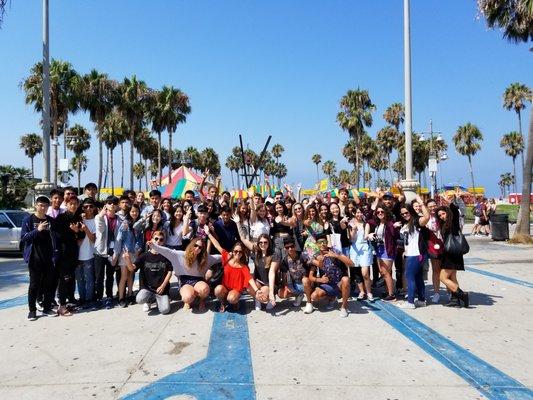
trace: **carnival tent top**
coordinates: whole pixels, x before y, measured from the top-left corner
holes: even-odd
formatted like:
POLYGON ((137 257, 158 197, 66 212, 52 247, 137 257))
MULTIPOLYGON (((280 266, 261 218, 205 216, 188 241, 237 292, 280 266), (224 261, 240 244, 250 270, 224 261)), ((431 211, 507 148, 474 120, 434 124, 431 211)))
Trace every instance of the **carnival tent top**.
POLYGON ((201 183, 202 177, 184 166, 182 166, 171 172, 169 180, 169 175, 164 176, 162 179, 162 197, 181 198, 186 190, 197 190, 197 186, 201 183))

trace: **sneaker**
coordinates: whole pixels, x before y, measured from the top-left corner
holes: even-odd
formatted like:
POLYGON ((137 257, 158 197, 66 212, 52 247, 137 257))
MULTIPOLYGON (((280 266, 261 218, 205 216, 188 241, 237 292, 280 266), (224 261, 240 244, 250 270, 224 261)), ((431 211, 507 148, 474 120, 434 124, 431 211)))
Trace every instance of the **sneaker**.
POLYGON ((38 301, 36 304, 36 306, 37 310, 41 312, 43 309, 43 305, 42 301, 38 301))
POLYGON ((334 297, 328 301, 326 306, 327 310, 333 310, 335 307, 337 303, 337 299, 338 298, 334 297))
POLYGON ((372 293, 368 293, 367 296, 367 300, 371 302, 374 302, 375 300, 375 299, 372 293))
POLYGON ((37 319, 36 311, 30 311, 28 314, 27 319, 30 321, 36 321, 37 319))
POLYGON ((424 300, 415 300, 414 304, 415 304, 416 307, 426 307, 427 305, 426 301, 424 300))
POLYGON ((440 298, 440 294, 437 292, 438 293, 434 293, 431 297, 431 302, 436 304, 439 303, 440 298))
POLYGON ((366 299, 365 298, 368 296, 363 292, 360 292, 356 299, 357 301, 361 301, 366 299))
POLYGON ((406 301, 398 303, 397 302, 397 306, 400 308, 405 309, 414 309, 416 308, 414 303, 410 303, 406 301))
POLYGON ((122 300, 119 300, 119 305, 122 309, 123 308, 127 307, 128 304, 127 303, 124 299, 120 299, 122 300))
POLYGON ((381 300, 388 301, 396 301, 396 296, 394 295, 388 295, 382 298, 384 299, 381 300))
POLYGON ((342 307, 341 306, 339 313, 340 317, 342 318, 346 318, 348 316, 348 312, 346 308, 342 307))
POLYGON ((299 307, 301 304, 304 297, 304 295, 303 294, 298 294, 292 304, 295 307, 299 307))
POLYGON ((143 306, 143 311, 145 312, 149 312, 150 310, 150 304, 148 303, 144 303, 143 306))
POLYGON ((255 300, 255 309, 256 311, 260 311, 262 308, 262 304, 259 300, 255 300))
POLYGON ((313 312, 314 308, 312 304, 313 303, 307 302, 305 307, 304 309, 304 313, 307 314, 311 314, 313 312))
POLYGON ((43 309, 42 313, 42 317, 43 316, 57 317, 58 316, 57 312, 52 309, 43 309))
POLYGON ((269 311, 271 310, 276 306, 274 305, 270 302, 269 301, 266 305, 266 310, 269 311))
POLYGON ((127 302, 131 305, 135 305, 136 303, 136 297, 134 295, 130 295, 132 296, 129 296, 127 302))
POLYGON ((110 309, 114 308, 114 306, 113 299, 111 298, 106 298, 105 303, 104 301, 105 307, 106 309, 110 309))

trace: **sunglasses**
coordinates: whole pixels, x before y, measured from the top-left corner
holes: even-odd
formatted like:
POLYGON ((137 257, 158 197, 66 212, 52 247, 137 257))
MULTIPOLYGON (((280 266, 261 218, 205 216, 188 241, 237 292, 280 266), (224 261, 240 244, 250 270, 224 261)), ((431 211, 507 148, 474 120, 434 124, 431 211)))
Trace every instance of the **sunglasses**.
POLYGON ((288 245, 284 246, 287 250, 295 248, 295 246, 293 245, 288 245))
POLYGON ((92 205, 84 205, 83 208, 85 209, 94 208, 94 206, 92 205))
POLYGON ((404 216, 410 215, 410 213, 408 212, 402 212, 401 215, 404 216))
POLYGON ((323 240, 322 241, 318 241, 316 242, 320 245, 327 245, 327 241, 323 240))
POLYGON ((233 250, 233 253, 236 254, 241 254, 244 252, 241 250, 233 250))
POLYGON ((154 237, 153 240, 157 242, 161 242, 165 239, 162 237, 154 237))
POLYGON ((384 211, 376 211, 376 214, 384 214, 384 211))

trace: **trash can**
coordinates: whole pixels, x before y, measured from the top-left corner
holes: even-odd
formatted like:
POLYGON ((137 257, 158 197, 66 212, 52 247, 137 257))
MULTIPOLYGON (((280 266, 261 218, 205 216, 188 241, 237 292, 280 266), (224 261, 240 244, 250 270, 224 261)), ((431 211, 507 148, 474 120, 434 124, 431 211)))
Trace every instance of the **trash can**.
POLYGON ((509 225, 508 214, 493 214, 490 218, 492 240, 496 241, 500 241, 509 240, 509 225))

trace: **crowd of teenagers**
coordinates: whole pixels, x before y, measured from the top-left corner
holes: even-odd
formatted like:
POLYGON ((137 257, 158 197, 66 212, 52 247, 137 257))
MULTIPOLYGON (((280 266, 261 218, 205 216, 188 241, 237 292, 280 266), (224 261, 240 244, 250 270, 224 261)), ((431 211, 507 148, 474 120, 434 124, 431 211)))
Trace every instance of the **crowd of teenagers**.
POLYGON ((379 190, 351 199, 348 189, 340 188, 336 196, 316 196, 300 199, 287 186, 270 197, 250 190, 245 199, 237 197, 226 191, 219 194, 217 187, 201 188, 197 198, 194 191, 187 191, 181 200, 162 198, 159 190, 152 190, 146 200, 143 192, 125 191, 120 197, 110 196, 101 202, 96 199, 97 187, 93 183, 86 185, 80 197, 72 187, 52 190, 49 197, 41 196, 36 199, 35 212, 24 219, 21 236, 24 258, 28 265, 30 281, 28 290, 29 320, 37 320, 37 307, 43 316, 70 316, 77 311, 128 306, 139 302, 146 312, 156 306, 162 315, 171 311, 170 284, 173 273, 177 278, 183 308, 204 311, 210 298, 215 298, 215 309, 223 313, 229 307, 237 308, 241 296, 248 294, 255 300, 255 310, 273 310, 277 303, 290 297, 289 306, 300 307, 305 298, 304 312, 308 314, 322 306, 330 310, 336 308, 340 297, 340 317, 348 316, 348 298, 373 302, 378 296, 403 308, 425 307, 427 301, 423 269, 430 263, 432 270, 432 303, 440 303, 442 282, 448 294, 442 301, 448 307, 469 307, 469 297, 459 286, 456 272, 464 269, 463 251, 448 245, 448 239, 462 237, 461 209, 464 205, 458 196, 452 195, 424 201, 419 197, 408 203, 400 186, 394 185, 394 193, 379 190), (135 293, 134 284, 138 272, 139 290, 135 293))

